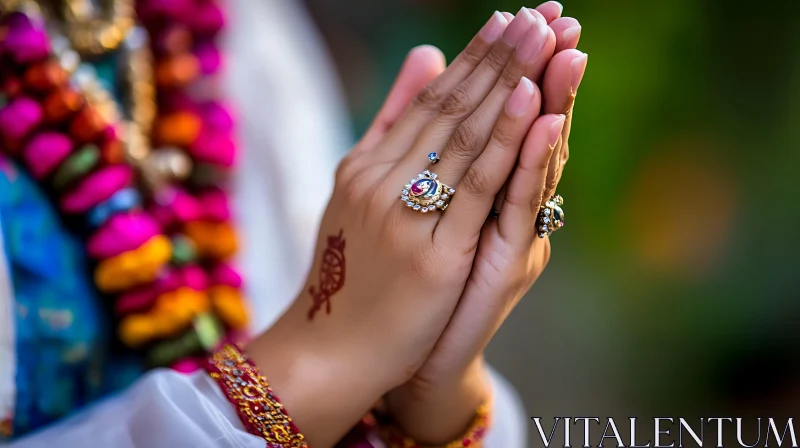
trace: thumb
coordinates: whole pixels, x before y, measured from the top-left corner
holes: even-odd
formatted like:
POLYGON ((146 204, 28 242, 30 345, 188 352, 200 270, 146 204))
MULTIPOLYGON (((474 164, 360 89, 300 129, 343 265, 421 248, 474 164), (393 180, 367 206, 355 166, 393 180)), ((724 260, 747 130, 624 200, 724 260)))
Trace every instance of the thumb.
POLYGON ((397 121, 419 91, 445 70, 445 57, 439 49, 430 45, 422 45, 412 49, 407 56, 385 101, 373 122, 358 145, 359 150, 368 151, 374 147, 397 121))

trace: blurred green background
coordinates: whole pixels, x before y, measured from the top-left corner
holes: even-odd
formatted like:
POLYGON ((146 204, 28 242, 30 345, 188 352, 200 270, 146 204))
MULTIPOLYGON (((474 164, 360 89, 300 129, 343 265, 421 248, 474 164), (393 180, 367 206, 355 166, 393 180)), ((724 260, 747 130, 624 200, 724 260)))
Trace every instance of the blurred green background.
MULTIPOLYGON (((672 0, 659 2, 566 0, 564 15, 578 18, 583 26, 579 48, 590 55, 587 73, 578 93, 571 142, 571 157, 558 191, 566 198, 567 229, 553 237, 554 254, 549 268, 499 332, 488 350, 488 360, 515 384, 531 416, 713 416, 725 414, 775 416, 797 409, 800 402, 800 293, 798 250, 800 101, 800 1, 672 0)), ((307 0, 341 72, 359 135, 377 110, 409 48, 426 42, 440 47, 450 61, 495 9, 515 13, 523 5, 510 1, 307 0)))

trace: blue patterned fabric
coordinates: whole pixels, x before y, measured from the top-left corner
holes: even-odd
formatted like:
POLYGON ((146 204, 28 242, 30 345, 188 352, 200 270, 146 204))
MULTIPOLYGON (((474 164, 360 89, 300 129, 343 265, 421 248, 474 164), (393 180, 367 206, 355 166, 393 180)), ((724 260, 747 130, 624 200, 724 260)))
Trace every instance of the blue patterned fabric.
POLYGON ((9 161, 0 156, 0 217, 5 254, 9 266, 14 292, 17 368, 15 414, 12 428, 15 436, 39 427, 65 415, 108 392, 128 386, 141 372, 137 359, 110 359, 108 346, 112 338, 106 310, 93 286, 85 253, 80 242, 64 228, 54 207, 35 182, 9 161))

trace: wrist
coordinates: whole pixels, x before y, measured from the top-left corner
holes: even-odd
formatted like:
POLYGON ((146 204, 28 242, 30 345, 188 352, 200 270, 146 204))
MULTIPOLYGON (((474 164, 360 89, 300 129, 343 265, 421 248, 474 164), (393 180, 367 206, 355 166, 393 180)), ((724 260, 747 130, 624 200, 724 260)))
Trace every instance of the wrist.
POLYGON ((476 411, 480 406, 488 402, 491 394, 489 378, 482 357, 478 357, 460 374, 448 379, 440 379, 434 382, 419 378, 415 378, 387 394, 386 403, 393 418, 399 427, 419 444, 428 445, 445 445, 462 436, 474 419, 476 411))
POLYGON ((348 346, 348 342, 342 338, 325 337, 309 325, 306 319, 295 319, 291 310, 270 329, 254 340, 247 348, 248 353, 266 377, 287 411, 306 438, 310 446, 317 447, 332 446, 370 410, 374 404, 389 388, 377 375, 366 374, 371 371, 365 362, 369 359, 360 355, 360 347, 348 346))

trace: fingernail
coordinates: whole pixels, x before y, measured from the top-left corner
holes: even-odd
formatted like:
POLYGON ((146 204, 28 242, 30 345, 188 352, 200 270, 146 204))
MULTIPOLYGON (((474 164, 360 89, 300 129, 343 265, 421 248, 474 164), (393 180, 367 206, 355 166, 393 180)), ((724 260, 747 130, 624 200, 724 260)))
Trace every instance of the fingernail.
POLYGON ((571 90, 573 95, 577 93, 577 90, 582 80, 587 65, 588 59, 588 54, 584 53, 582 55, 575 59, 571 62, 571 90))
POLYGON ((528 10, 534 18, 534 21, 540 23, 547 26, 547 22, 543 15, 537 10, 534 8, 527 8, 528 10))
POLYGON ((565 30, 563 34, 564 42, 569 43, 575 42, 579 39, 581 32, 581 26, 575 26, 577 27, 572 27, 565 30))
POLYGON ((517 59, 521 61, 529 61, 539 54, 547 40, 547 29, 543 26, 537 24, 529 29, 522 41, 517 47, 516 50, 517 59))
POLYGON ((487 43, 493 43, 501 36, 505 28, 508 23, 506 19, 499 11, 495 11, 492 16, 479 32, 479 36, 487 43))
POLYGON ((559 7, 560 11, 561 12, 563 13, 564 8, 562 4, 560 2, 556 1, 552 1, 552 3, 554 3, 559 7))
POLYGON ((533 97, 534 91, 534 87, 532 81, 525 77, 522 77, 519 84, 515 89, 508 101, 506 109, 508 114, 513 117, 517 117, 525 114, 533 97))
POLYGON ((550 149, 554 149, 557 144, 560 137, 565 123, 566 115, 560 114, 558 119, 557 119, 551 124, 549 138, 549 145, 550 149))
POLYGON ((500 12, 509 23, 513 20, 515 16, 512 14, 508 12, 500 12))
POLYGON ((502 37, 504 42, 510 45, 516 46, 535 21, 534 17, 526 8, 522 8, 505 30, 502 37))

